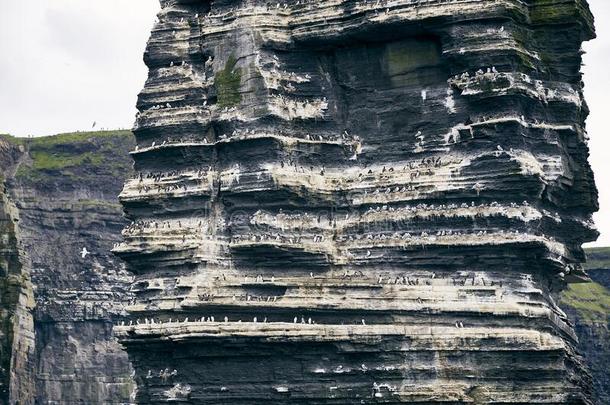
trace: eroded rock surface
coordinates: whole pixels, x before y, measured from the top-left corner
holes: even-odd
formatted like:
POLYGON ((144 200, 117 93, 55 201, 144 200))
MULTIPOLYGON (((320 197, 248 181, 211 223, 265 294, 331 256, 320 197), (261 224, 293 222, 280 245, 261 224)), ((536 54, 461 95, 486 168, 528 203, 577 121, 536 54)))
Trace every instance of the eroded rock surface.
POLYGON ((127 151, 133 147, 133 137, 129 131, 120 132, 67 134, 30 140, 0 136, 0 163, 5 168, 0 216, 2 254, 0 262, 6 282, 0 296, 3 305, 10 298, 17 308, 11 318, 15 337, 7 352, 12 353, 10 383, 10 398, 6 403, 17 404, 79 404, 130 403, 135 388, 127 355, 112 335, 112 324, 125 314, 123 309, 130 299, 129 286, 132 280, 123 263, 109 251, 120 239, 121 229, 126 225, 117 197, 124 179, 131 174, 131 164, 127 151), (4 263, 8 263, 8 273, 6 277, 4 263))
POLYGON ((120 199, 133 223, 124 230, 125 241, 115 249, 136 276, 131 289, 137 296, 126 325, 115 329, 135 365, 139 403, 268 404, 422 403, 589 404, 590 380, 575 349, 577 338, 567 316, 552 299, 570 281, 584 280, 582 242, 596 238, 590 214, 598 208, 583 124, 588 111, 582 96, 580 45, 595 35, 586 0, 409 1, 405 0, 353 1, 165 1, 144 57, 151 74, 139 98, 134 157, 137 174, 126 183, 120 199))
POLYGON ((588 283, 572 284, 562 295, 561 302, 562 306, 574 321, 577 334, 579 338, 579 348, 583 353, 587 366, 593 376, 593 397, 596 404, 610 404, 610 266, 610 248, 593 248, 587 250, 587 258, 586 269, 592 280, 588 283))
POLYGON ((33 403, 35 392, 34 364, 35 354, 35 337, 33 319, 34 301, 30 270, 27 265, 27 257, 19 238, 19 213, 3 184, 5 176, 13 171, 21 152, 17 147, 4 143, 0 138, 0 404, 33 403))

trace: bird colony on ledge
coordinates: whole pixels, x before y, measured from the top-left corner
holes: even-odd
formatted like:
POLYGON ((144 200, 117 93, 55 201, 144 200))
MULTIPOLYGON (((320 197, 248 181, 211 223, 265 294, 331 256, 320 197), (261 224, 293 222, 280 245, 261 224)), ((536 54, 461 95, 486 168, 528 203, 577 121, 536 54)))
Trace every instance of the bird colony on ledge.
POLYGON ((590 378, 583 366, 572 325, 553 299, 569 281, 584 280, 582 243, 597 237, 590 215, 598 208, 584 125, 588 112, 581 85, 581 42, 594 38, 593 19, 585 0, 286 0, 280 3, 261 0, 164 0, 144 57, 151 73, 139 98, 136 124, 135 177, 128 180, 120 197, 130 223, 114 252, 125 260, 135 277, 129 315, 115 330, 135 366, 138 403, 265 404, 396 404, 403 403, 590 404, 590 378))

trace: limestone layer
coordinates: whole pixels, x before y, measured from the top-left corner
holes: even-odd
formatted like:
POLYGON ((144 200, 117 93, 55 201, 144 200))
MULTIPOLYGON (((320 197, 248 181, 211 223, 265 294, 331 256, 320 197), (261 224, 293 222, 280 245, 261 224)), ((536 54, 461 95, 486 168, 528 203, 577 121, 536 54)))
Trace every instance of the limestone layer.
POLYGON ((582 42, 595 36, 586 0, 304 1, 182 1, 164 1, 144 57, 151 73, 139 98, 133 153, 136 175, 127 181, 120 198, 131 223, 123 232, 124 241, 114 249, 136 276, 131 288, 136 297, 124 325, 114 328, 134 364, 139 403, 276 404, 416 403, 589 404, 589 379, 576 352, 576 337, 571 324, 552 298, 570 281, 584 280, 582 243, 596 238, 590 215, 597 209, 597 195, 589 165, 580 69, 582 42))

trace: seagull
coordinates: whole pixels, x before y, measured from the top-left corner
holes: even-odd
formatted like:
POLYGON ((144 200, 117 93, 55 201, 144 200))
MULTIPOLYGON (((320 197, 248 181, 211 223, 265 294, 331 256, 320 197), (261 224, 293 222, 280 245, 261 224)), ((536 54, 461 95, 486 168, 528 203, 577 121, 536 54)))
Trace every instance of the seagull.
POLYGON ((81 254, 81 258, 85 259, 87 255, 91 253, 85 248, 87 247, 83 247, 83 248, 80 253, 81 254))

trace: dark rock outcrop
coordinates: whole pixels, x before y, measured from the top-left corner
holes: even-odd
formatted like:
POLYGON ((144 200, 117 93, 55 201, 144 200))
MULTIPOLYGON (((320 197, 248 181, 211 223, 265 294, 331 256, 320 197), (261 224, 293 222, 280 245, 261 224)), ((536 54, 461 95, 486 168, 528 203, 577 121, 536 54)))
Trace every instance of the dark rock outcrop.
POLYGON ((27 257, 19 240, 19 213, 3 185, 4 177, 13 171, 21 151, 20 149, 5 143, 0 138, 0 189, 0 404, 33 403, 35 388, 33 371, 35 354, 33 315, 34 304, 30 270, 27 266, 27 257))
POLYGON ((19 139, 6 136, 0 138, 1 161, 4 167, 2 204, 5 214, 0 216, 2 227, 2 264, 3 275, 2 306, 10 299, 16 315, 12 315, 13 334, 22 333, 2 347, 4 361, 5 346, 13 356, 11 371, 10 403, 30 404, 125 403, 130 401, 135 387, 131 375, 132 371, 127 356, 112 335, 112 324, 118 320, 130 298, 128 288, 132 278, 126 271, 123 263, 109 252, 120 239, 120 231, 126 224, 117 200, 123 181, 132 171, 127 151, 133 147, 133 137, 129 131, 99 133, 79 133, 32 139, 19 139))
POLYGON ((595 35, 587 3, 581 0, 409 1, 215 1, 165 0, 144 57, 151 74, 139 98, 134 157, 137 174, 126 183, 120 199, 132 224, 124 230, 125 241, 115 249, 136 276, 131 290, 137 295, 127 325, 115 328, 134 365, 140 403, 268 404, 423 403, 590 404, 590 380, 575 349, 577 337, 567 317, 554 301, 568 281, 584 281, 582 243, 596 238, 590 215, 597 209, 597 195, 589 165, 584 122, 588 111, 582 95, 580 46, 595 35))

